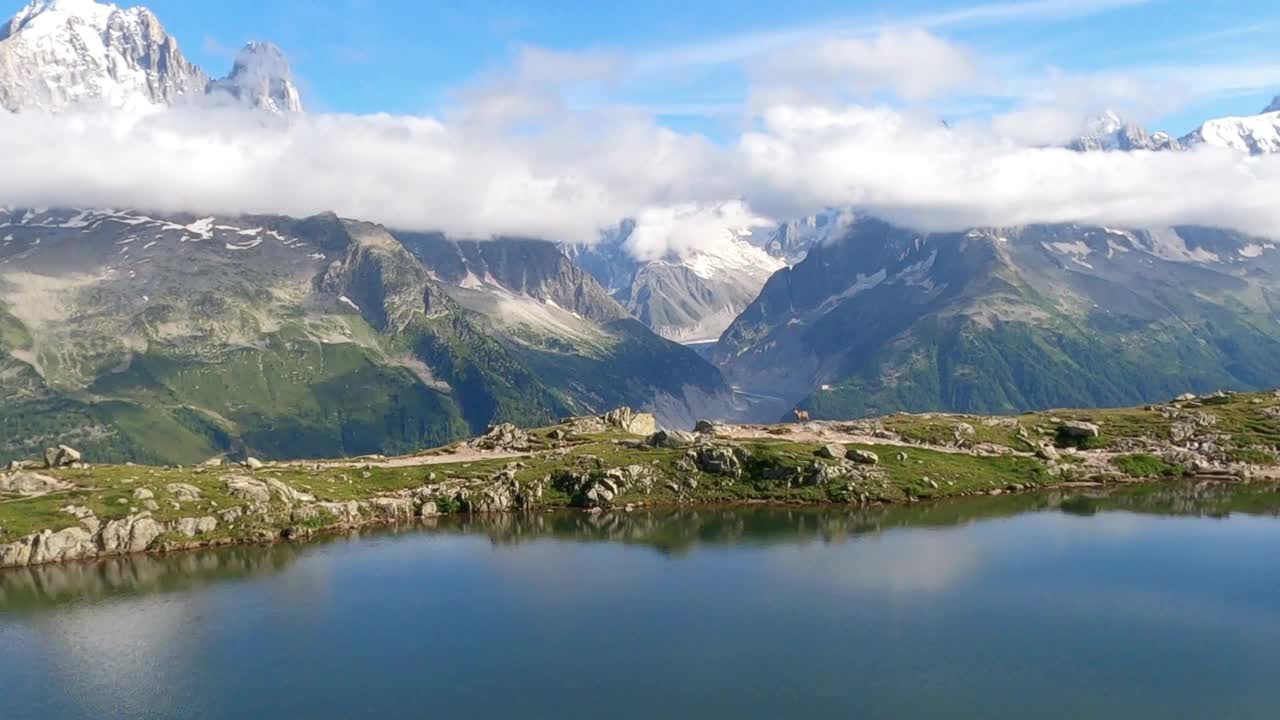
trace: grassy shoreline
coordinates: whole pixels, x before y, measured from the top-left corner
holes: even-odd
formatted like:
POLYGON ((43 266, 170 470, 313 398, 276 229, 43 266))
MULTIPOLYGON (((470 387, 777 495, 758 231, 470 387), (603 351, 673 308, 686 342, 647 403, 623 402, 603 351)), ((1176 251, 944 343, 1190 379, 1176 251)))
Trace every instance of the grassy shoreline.
POLYGON ((48 492, 27 497, 0 495, 0 567, 38 564, 143 551, 162 552, 219 545, 306 539, 320 533, 413 522, 443 514, 569 508, 593 511, 743 503, 881 505, 1098 485, 1116 485, 1192 476, 1267 480, 1279 477, 1274 451, 1280 443, 1280 395, 1256 393, 1176 401, 1142 408, 1041 413, 1012 417, 897 415, 875 420, 770 426, 707 425, 700 434, 635 435, 603 418, 579 418, 528 432, 505 426, 486 438, 403 458, 368 457, 342 461, 302 461, 167 467, 93 464, 12 472, 4 478, 39 476, 48 492), (1097 434, 1067 435, 1062 429, 1072 422, 1092 424, 1097 434))

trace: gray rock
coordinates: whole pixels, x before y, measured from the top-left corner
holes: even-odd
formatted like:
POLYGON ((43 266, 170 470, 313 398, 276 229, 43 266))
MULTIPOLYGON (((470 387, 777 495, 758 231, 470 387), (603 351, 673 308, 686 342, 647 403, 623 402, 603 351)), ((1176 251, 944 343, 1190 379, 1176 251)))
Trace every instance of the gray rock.
POLYGON ((46 467, 51 468, 66 467, 81 462, 82 456, 79 451, 66 445, 60 445, 56 448, 48 448, 45 450, 44 457, 46 467))
POLYGON ((705 434, 714 434, 717 428, 717 424, 712 421, 703 419, 696 422, 694 429, 694 433, 705 434))
POLYGON ((629 407, 624 406, 605 413, 601 418, 606 425, 617 428, 627 433, 646 437, 657 431, 656 419, 653 415, 646 413, 637 413, 629 407))
POLYGON ((132 495, 135 500, 147 500, 154 499, 154 494, 152 490, 145 488, 138 488, 134 490, 132 495))
POLYGON ((55 492, 73 488, 74 484, 50 476, 28 471, 20 471, 12 474, 0 474, 0 493, 16 494, 25 497, 35 497, 55 492))
POLYGON ((100 547, 105 554, 119 554, 141 552, 147 549, 150 545, 163 531, 161 525, 151 518, 149 512, 107 522, 100 533, 100 547))
POLYGON ((528 433, 512 424, 508 423, 502 423, 491 427, 483 436, 470 441, 469 446, 476 449, 497 451, 522 452, 531 448, 528 433))
POLYGON ((371 499, 365 504, 371 517, 381 522, 392 523, 406 523, 412 521, 415 516, 415 509, 412 499, 395 497, 380 497, 371 499))
POLYGON ((747 455, 745 449, 712 445, 705 445, 688 452, 693 456, 689 458, 699 470, 711 474, 739 478, 742 474, 742 461, 747 455))
POLYGON ((1060 452, 1050 444, 1042 443, 1037 448, 1035 452, 1036 456, 1044 460, 1054 462, 1060 460, 1060 452))
POLYGON ((873 452, 854 448, 848 451, 847 458, 855 463, 869 465, 879 465, 879 460, 878 455, 873 452))
POLYGON ((174 531, 191 538, 210 533, 217 529, 218 523, 217 518, 210 516, 195 518, 182 518, 175 522, 174 531))
POLYGON ((37 564, 81 559, 96 556, 98 549, 89 530, 79 527, 74 527, 55 532, 46 530, 36 535, 30 553, 29 564, 37 564))
POLYGON ((196 486, 184 483, 173 483, 166 486, 166 490, 176 499, 183 502, 196 501, 201 498, 201 491, 196 486))
POLYGON ((1067 421, 1058 426, 1057 432, 1060 437, 1071 440, 1085 440, 1100 437, 1100 428, 1097 424, 1081 421, 1067 421))
POLYGON ((251 470, 258 470, 264 467, 264 463, 255 457, 247 457, 243 464, 243 466, 251 470))
POLYGON ((681 431, 663 429, 653 433, 646 438, 646 444, 654 448, 677 449, 689 447, 697 443, 697 439, 693 434, 681 431))
POLYGON ((224 479, 229 495, 252 502, 263 503, 271 502, 271 491, 265 482, 244 476, 231 476, 224 479))
POLYGON ((848 450, 844 445, 837 443, 830 443, 818 449, 814 454, 824 458, 838 460, 844 459, 848 455, 848 450))

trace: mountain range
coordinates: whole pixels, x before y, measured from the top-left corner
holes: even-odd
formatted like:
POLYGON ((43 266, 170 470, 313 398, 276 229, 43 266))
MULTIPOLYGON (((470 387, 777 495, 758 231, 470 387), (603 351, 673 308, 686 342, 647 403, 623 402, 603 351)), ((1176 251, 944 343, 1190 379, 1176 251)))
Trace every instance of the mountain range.
MULTIPOLYGON (((841 207, 770 227, 738 227, 727 220, 700 243, 651 252, 638 241, 638 223, 626 219, 589 247, 518 237, 470 239, 402 230, 328 214, 309 217, 161 214, 140 209, 0 208, 0 394, 0 459, 30 456, 51 443, 70 442, 101 460, 190 463, 219 454, 308 457, 400 452, 461 438, 499 422, 538 424, 626 404, 653 411, 666 426, 688 425, 700 417, 773 420, 800 406, 816 417, 845 418, 907 410, 1010 412, 1033 408, 1141 403, 1181 392, 1280 385, 1280 319, 1272 309, 1280 258, 1273 240, 1202 227, 1142 228, 1041 225, 924 234, 841 207)), ((36 0, 0 29, 0 106, 11 112, 63 112, 78 108, 240 107, 278 115, 304 111, 286 56, 271 43, 249 43, 224 78, 214 79, 188 61, 151 12, 82 0, 36 0)), ((1253 155, 1280 151, 1279 98, 1257 116, 1212 119, 1180 139, 1104 114, 1068 147, 1083 152, 1184 152, 1206 143, 1253 155)))

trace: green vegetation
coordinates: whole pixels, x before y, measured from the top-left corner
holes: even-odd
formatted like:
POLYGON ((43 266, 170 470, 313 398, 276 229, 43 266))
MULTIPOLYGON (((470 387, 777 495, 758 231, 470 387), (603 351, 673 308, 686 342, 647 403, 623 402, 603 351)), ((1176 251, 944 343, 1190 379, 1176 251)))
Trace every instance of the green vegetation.
POLYGON ((1136 478, 1167 478, 1180 476, 1187 473, 1186 467, 1167 462, 1156 456, 1148 454, 1137 453, 1119 456, 1113 459, 1112 463, 1124 474, 1136 478))

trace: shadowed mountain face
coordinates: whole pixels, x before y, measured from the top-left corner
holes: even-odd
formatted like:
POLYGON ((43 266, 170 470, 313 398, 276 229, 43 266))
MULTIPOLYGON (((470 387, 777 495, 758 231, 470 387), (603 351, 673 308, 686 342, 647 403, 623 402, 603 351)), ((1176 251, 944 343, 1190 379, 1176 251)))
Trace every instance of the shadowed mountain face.
POLYGON ((849 417, 905 410, 1004 412, 1033 408, 1135 404, 1192 390, 1265 387, 1280 384, 1280 331, 1272 303, 1280 256, 1271 242, 1224 231, 1196 228, 1135 231, 1079 226, 1037 226, 925 235, 871 220, 861 220, 839 241, 816 246, 802 263, 773 275, 759 297, 723 335, 712 356, 732 382, 776 396, 777 415, 798 403, 820 417, 849 417))
POLYGON ((146 216, 139 212, 0 211, 0 390, 10 400, 0 407, 0 458, 29 457, 57 441, 77 445, 97 461, 191 462, 222 452, 295 457, 407 451, 455 439, 499 421, 536 424, 622 402, 659 408, 680 406, 686 387, 711 396, 724 390, 718 371, 688 351, 661 340, 632 319, 551 245, 524 243, 469 247, 489 264, 480 275, 503 282, 454 283, 450 264, 440 255, 438 269, 426 266, 381 226, 336 218, 146 216))

